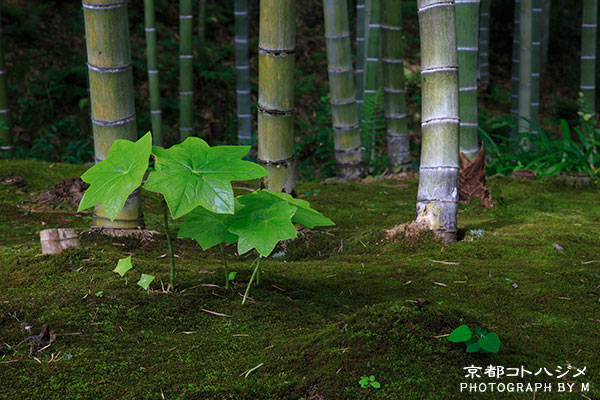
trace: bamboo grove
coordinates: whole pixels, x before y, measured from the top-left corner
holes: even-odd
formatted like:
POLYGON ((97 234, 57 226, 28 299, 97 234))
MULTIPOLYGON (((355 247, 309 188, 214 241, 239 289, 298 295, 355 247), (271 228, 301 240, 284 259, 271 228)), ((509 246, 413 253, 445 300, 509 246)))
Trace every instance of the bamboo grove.
MULTIPOLYGON (((364 164, 386 154, 389 173, 409 171, 418 163, 411 158, 405 82, 403 15, 404 2, 397 0, 322 0, 332 124, 333 151, 338 176, 345 179, 362 177, 369 171, 364 164), (383 114, 385 118, 385 140, 376 138, 366 108, 381 91, 383 95, 383 114)), ((420 35, 421 88, 422 92, 420 176, 416 220, 439 233, 447 241, 456 235, 457 197, 460 151, 472 160, 482 148, 478 134, 478 91, 488 91, 496 78, 489 72, 490 27, 493 17, 491 0, 419 0, 417 4, 420 35)), ((235 62, 238 144, 258 145, 251 155, 270 172, 260 185, 274 191, 295 194, 297 175, 296 142, 294 136, 295 100, 296 24, 296 0, 259 0, 258 62, 254 67, 249 61, 249 30, 251 16, 248 0, 233 0, 235 25, 232 39, 235 62), (258 69, 256 138, 253 133, 251 68, 258 69)), ((115 139, 138 139, 134 104, 127 4, 126 0, 83 0, 95 155, 96 162, 103 161, 115 139)), ((548 58, 550 7, 549 0, 514 0, 514 13, 510 109, 514 122, 513 137, 527 131, 536 134, 539 124, 540 84, 548 58)), ((179 141, 198 133, 194 127, 194 62, 206 56, 206 22, 210 17, 210 1, 179 0, 179 141), (198 47, 194 53, 194 25, 198 47)), ((157 16, 154 0, 144 0, 144 6, 150 122, 154 146, 164 146, 160 91, 157 16)), ((597 0, 582 0, 580 87, 582 102, 588 112, 595 112, 595 101, 597 0)), ((118 218, 113 223, 106 219, 101 206, 94 211, 94 225, 122 228, 143 226, 141 199, 139 191, 132 193, 118 218)), ((0 154, 9 153, 12 142, 3 49, 0 45, 0 154)))

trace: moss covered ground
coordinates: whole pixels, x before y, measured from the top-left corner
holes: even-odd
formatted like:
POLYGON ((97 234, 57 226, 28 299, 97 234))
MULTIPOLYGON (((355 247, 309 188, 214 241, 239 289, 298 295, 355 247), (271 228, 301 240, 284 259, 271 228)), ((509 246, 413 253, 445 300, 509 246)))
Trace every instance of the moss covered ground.
MULTIPOLYGON (((48 256, 40 256, 39 229, 56 227, 88 228, 92 216, 72 213, 67 206, 54 213, 25 212, 16 206, 19 201, 33 197, 64 178, 78 176, 86 167, 27 161, 0 161, 0 176, 22 175, 25 187, 0 187, 0 399, 283 399, 600 399, 600 192, 598 187, 573 188, 555 180, 523 182, 497 176, 488 180, 497 204, 489 209, 475 204, 461 205, 459 219, 461 242, 444 246, 426 235, 412 241, 389 243, 382 230, 413 219, 417 181, 377 181, 369 183, 300 183, 298 193, 338 224, 334 227, 301 232, 298 239, 285 244, 285 256, 262 263, 260 286, 251 288, 252 300, 243 307, 240 300, 250 275, 251 257, 237 257, 233 247, 226 248, 231 269, 238 272, 233 290, 222 289, 223 272, 218 251, 203 252, 192 240, 175 240, 177 292, 160 293, 160 281, 168 281, 166 239, 159 234, 150 242, 92 234, 81 235, 82 248, 48 256), (445 335, 463 323, 497 332, 502 344, 498 354, 466 354, 464 345, 450 343, 445 335), (543 382, 553 384, 552 393, 460 393, 460 382, 543 382), (464 377, 468 365, 522 367, 533 373, 523 379, 508 377, 470 380, 464 377), (112 271, 118 259, 131 254, 137 271, 157 275, 150 294, 137 287, 134 271, 127 282, 112 271), (59 336, 47 350, 30 356, 25 337, 38 332, 42 324, 48 324, 59 336), (590 383, 590 391, 566 394, 556 392, 558 383, 590 383), (382 387, 363 389, 358 382, 361 376, 374 375, 382 387), (557 378, 556 368, 574 367, 564 378, 557 378), (20 323, 34 324, 33 333, 25 332, 20 323), (533 374, 543 367, 554 376, 533 374), (574 377, 577 368, 585 368, 585 376, 574 377), (230 315, 225 318, 202 310, 230 315), (244 373, 261 364, 245 378, 244 373)), ((159 200, 144 192, 147 228, 162 231, 159 200)))

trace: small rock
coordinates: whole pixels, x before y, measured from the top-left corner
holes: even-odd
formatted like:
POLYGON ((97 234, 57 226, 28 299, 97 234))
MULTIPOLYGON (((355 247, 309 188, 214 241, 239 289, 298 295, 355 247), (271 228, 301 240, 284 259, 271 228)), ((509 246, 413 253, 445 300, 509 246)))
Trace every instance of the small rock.
POLYGON ((517 289, 519 287, 518 284, 514 283, 511 285, 514 289, 517 289))

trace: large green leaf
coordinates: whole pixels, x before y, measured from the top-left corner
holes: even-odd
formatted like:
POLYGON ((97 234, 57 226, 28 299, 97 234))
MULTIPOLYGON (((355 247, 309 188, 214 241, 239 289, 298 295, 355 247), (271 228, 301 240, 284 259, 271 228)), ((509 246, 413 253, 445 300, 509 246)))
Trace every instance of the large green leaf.
POLYGON ((178 218, 190 212, 199 206, 220 214, 232 214, 234 210, 234 201, 233 192, 230 182, 234 180, 246 180, 258 178, 269 174, 266 170, 257 164, 240 159, 250 151, 250 146, 221 146, 211 147, 201 139, 194 137, 189 137, 185 141, 166 150, 155 146, 152 151, 156 161, 156 170, 151 173, 144 187, 145 189, 163 194, 173 217, 178 218))
POLYGON ((296 237, 297 233, 295 227, 292 222, 292 217, 298 208, 286 202, 278 201, 271 203, 261 201, 260 196, 254 195, 247 195, 238 198, 239 202, 244 206, 236 216, 235 220, 229 228, 229 231, 239 236, 238 245, 238 253, 243 254, 255 248, 261 256, 267 257, 273 250, 279 241, 296 237))
POLYGON ((198 207, 187 215, 178 233, 178 237, 187 237, 195 239, 199 243, 204 251, 211 247, 220 243, 234 243, 237 239, 236 235, 227 230, 233 221, 233 216, 229 214, 217 214, 202 207, 198 207))
POLYGON ((489 333, 486 335, 481 337, 478 342, 480 348, 488 352, 495 353, 499 351, 500 344, 499 337, 494 333, 489 333))
POLYGON ((90 168, 81 176, 82 180, 90 184, 79 205, 78 212, 101 203, 107 216, 113 221, 122 208, 127 198, 141 183, 147 168, 152 146, 152 138, 149 132, 136 142, 119 139, 114 142, 109 151, 107 158, 90 168))
POLYGON ((279 192, 273 192, 269 190, 263 190, 260 192, 265 192, 273 196, 275 196, 289 203, 298 208, 292 220, 294 222, 299 223, 309 228, 313 228, 316 226, 328 226, 335 225, 334 222, 317 211, 311 208, 309 202, 305 200, 294 198, 290 194, 279 192))
POLYGON ((461 342, 465 342, 472 338, 472 334, 471 329, 466 325, 461 325, 452 332, 448 338, 449 341, 456 343, 461 342))

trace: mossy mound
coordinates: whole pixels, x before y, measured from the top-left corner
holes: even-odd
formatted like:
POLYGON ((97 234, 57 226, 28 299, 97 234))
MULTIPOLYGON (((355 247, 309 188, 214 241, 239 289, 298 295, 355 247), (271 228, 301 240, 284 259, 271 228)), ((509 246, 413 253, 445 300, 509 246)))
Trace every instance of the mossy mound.
MULTIPOLYGON (((84 167, 26 161, 0 161, 0 176, 23 175, 26 186, 0 187, 0 382, 6 382, 0 397, 62 399, 68 398, 179 399, 451 399, 463 398, 502 399, 532 398, 532 393, 474 394, 459 393, 467 365, 517 367, 522 365, 528 370, 587 367, 585 377, 565 377, 574 383, 591 382, 588 398, 599 398, 600 308, 599 187, 575 189, 554 180, 523 182, 501 177, 488 179, 497 204, 489 209, 476 202, 460 206, 459 225, 462 241, 444 246, 427 234, 415 240, 390 242, 383 231, 413 219, 417 181, 377 181, 369 183, 299 184, 298 193, 338 224, 334 227, 301 232, 300 237, 277 248, 278 258, 270 258, 261 265, 261 284, 251 290, 251 300, 243 307, 240 303, 250 272, 251 257, 238 257, 233 246, 225 247, 231 270, 239 272, 232 290, 222 289, 223 273, 218 249, 204 252, 191 240, 175 240, 177 292, 161 293, 161 282, 168 281, 167 245, 164 236, 158 233, 149 241, 109 237, 94 232, 81 236, 81 248, 50 256, 40 256, 39 229, 60 227, 89 228, 90 214, 25 212, 16 207, 23 199, 35 197, 60 180, 80 175, 84 167), (485 328, 499 335, 502 344, 498 354, 466 354, 464 345, 450 343, 445 336, 461 323, 485 328), (47 350, 32 353, 24 338, 38 333, 44 323, 58 335, 47 350), (126 281, 112 271, 118 259, 131 255, 135 267, 126 281), (150 294, 134 284, 142 271, 157 276, 150 294), (374 375, 382 388, 362 389, 358 382, 361 376, 374 375)), ((146 228, 162 232, 159 200, 144 192, 146 228)), ((538 394, 538 398, 561 399, 570 395, 554 393, 538 394)), ((540 376, 538 381, 558 383, 561 379, 540 376)))

